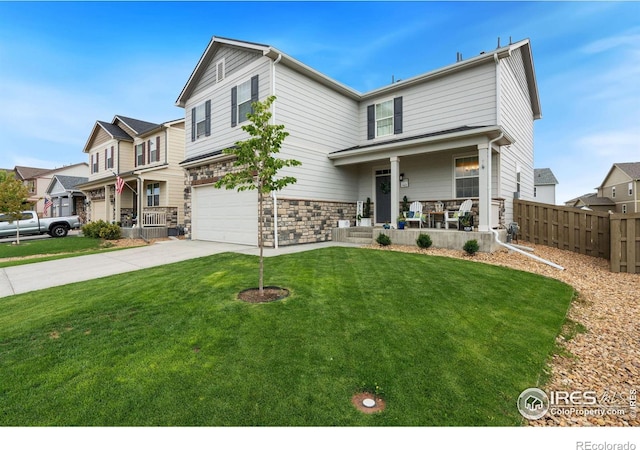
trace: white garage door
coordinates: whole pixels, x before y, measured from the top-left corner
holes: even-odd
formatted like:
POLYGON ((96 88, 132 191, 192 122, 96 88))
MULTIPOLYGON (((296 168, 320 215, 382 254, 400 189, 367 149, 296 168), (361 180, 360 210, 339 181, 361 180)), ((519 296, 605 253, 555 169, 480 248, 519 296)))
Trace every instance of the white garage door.
POLYGON ((212 186, 193 187, 192 206, 192 220, 193 234, 192 239, 253 245, 257 245, 258 235, 258 222, 257 217, 258 211, 257 190, 239 192, 235 190, 217 189, 212 186))

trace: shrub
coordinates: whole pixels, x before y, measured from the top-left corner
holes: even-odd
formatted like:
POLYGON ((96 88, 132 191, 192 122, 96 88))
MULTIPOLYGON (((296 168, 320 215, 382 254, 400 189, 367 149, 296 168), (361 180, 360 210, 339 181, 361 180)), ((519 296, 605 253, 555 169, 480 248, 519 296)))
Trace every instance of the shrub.
POLYGON ((121 230, 119 226, 115 224, 108 224, 101 228, 99 233, 99 237, 106 240, 115 240, 120 239, 121 235, 121 230))
POLYGON ((389 236, 384 234, 380 233, 378 237, 376 238, 376 242, 382 246, 387 246, 391 244, 391 240, 389 236))
POLYGON ((95 238, 100 238, 108 240, 113 240, 121 238, 121 232, 120 227, 114 224, 109 224, 103 220, 99 220, 87 224, 82 227, 82 232, 86 237, 95 238))
POLYGON ((424 249, 428 248, 432 245, 432 241, 429 235, 427 234, 421 233, 417 239, 416 242, 418 246, 419 247, 424 249))
POLYGON ((479 246, 477 240, 473 239, 466 242, 463 247, 463 251, 464 249, 468 255, 473 255, 479 250, 479 246))

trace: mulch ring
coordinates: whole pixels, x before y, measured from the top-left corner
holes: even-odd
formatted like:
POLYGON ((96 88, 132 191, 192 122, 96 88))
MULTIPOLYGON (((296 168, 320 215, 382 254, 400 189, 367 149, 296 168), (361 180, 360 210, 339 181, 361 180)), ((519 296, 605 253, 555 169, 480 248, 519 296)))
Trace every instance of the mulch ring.
POLYGON ((289 290, 275 286, 265 286, 263 289, 263 295, 261 296, 258 288, 252 288, 241 291, 238 295, 238 299, 250 303, 263 303, 275 301, 283 299, 289 296, 289 290))
POLYGON ((381 398, 374 395, 368 392, 358 392, 352 396, 351 401, 354 406, 361 412, 366 414, 370 414, 382 411, 385 409, 386 405, 385 400, 381 398), (362 403, 367 399, 374 400, 375 404, 372 406, 366 406, 362 403))

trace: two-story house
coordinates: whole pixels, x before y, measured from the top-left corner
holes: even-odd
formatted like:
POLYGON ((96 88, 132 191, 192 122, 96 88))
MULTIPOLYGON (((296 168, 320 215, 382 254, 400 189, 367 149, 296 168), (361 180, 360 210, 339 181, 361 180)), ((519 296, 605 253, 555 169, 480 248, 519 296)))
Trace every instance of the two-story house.
POLYGON ((546 203, 554 205, 556 204, 556 185, 558 184, 558 180, 549 168, 541 168, 539 169, 534 169, 534 200, 537 202, 546 203))
POLYGON ((184 215, 183 199, 184 181, 183 169, 177 164, 184 158, 184 119, 176 120, 158 124, 116 115, 111 122, 96 121, 83 150, 88 155, 90 172, 87 182, 79 186, 87 196, 87 221, 103 220, 121 224, 123 228, 164 227, 175 229, 183 225, 184 215))
POLYGON ((272 107, 274 123, 283 124, 290 135, 285 139, 280 156, 300 160, 303 165, 282 170, 282 174, 296 177, 298 181, 265 200, 265 245, 284 245, 328 240, 339 219, 355 220, 357 202, 371 197, 375 224, 395 221, 403 198, 424 203, 425 210, 440 202, 448 209, 457 208, 465 199, 472 199, 477 228, 482 233, 511 221, 513 197, 533 199, 533 123, 542 116, 529 39, 523 40, 363 94, 340 83, 269 45, 213 37, 175 103, 185 109, 186 144, 183 166, 187 174, 185 212, 187 233, 192 239, 257 244, 257 195, 255 191, 240 192, 215 189, 212 184, 232 168, 233 160, 222 151, 249 136, 241 129, 252 102, 274 95, 278 98, 272 107))
POLYGON ((605 197, 610 199, 614 205, 613 211, 620 213, 636 213, 640 212, 640 197, 637 192, 640 187, 640 162, 631 162, 629 163, 617 163, 613 164, 602 183, 597 189, 598 197, 605 197))

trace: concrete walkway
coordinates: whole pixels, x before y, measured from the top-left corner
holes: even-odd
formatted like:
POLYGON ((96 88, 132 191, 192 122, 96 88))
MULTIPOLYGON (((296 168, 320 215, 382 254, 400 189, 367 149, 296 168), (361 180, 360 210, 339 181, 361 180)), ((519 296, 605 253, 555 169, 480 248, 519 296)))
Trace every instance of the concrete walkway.
MULTIPOLYGON (((259 255, 259 248, 252 246, 200 241, 179 240, 159 241, 152 245, 96 254, 22 265, 0 269, 0 297, 2 297, 93 279, 109 276, 216 254, 226 252, 231 252, 254 255, 259 255)), ((267 257, 310 250, 332 246, 355 246, 351 244, 333 242, 299 245, 282 247, 278 249, 264 249, 264 255, 267 257)))

